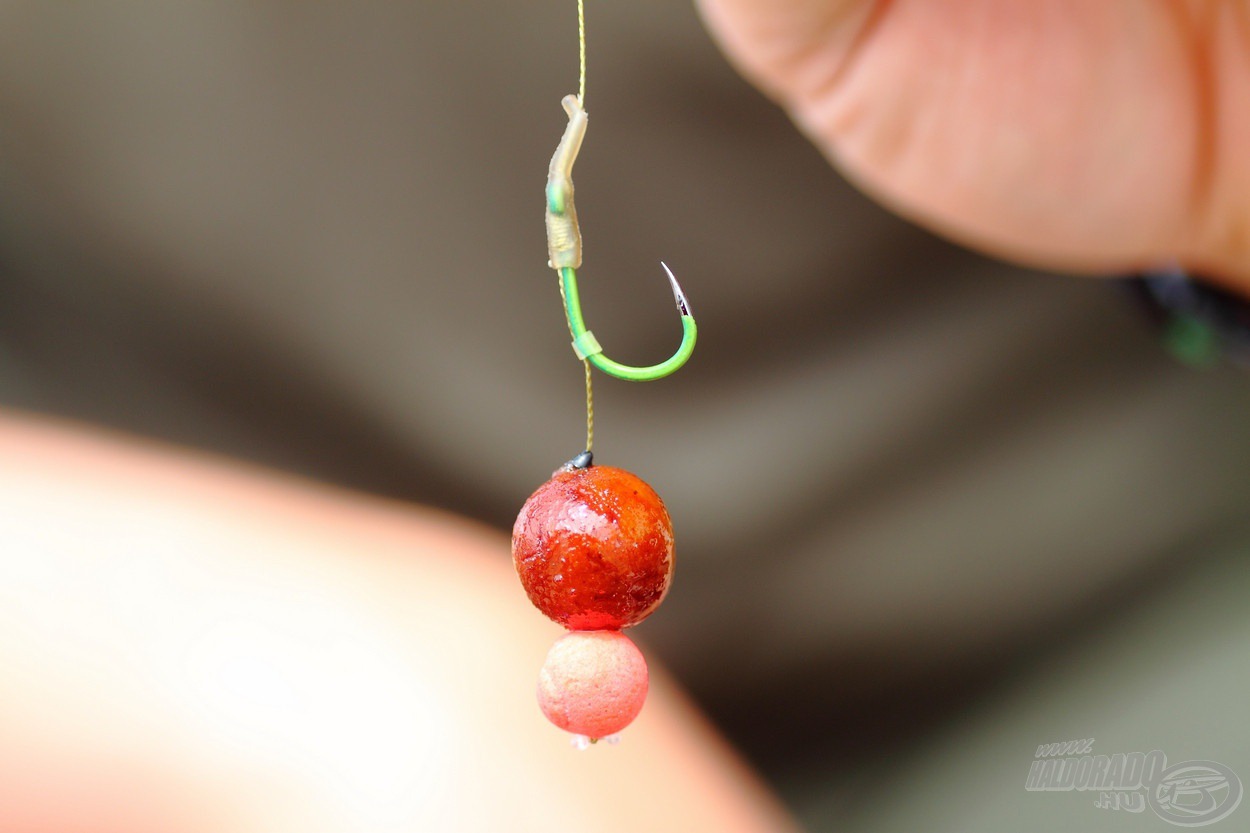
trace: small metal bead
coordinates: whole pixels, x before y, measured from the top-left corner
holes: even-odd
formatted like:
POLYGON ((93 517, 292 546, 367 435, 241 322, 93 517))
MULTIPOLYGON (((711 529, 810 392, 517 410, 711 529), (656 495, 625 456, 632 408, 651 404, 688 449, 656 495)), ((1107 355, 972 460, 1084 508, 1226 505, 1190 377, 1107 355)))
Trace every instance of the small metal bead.
POLYGON ((590 451, 584 451, 566 463, 561 468, 562 471, 569 471, 590 468, 593 464, 593 453, 590 451))

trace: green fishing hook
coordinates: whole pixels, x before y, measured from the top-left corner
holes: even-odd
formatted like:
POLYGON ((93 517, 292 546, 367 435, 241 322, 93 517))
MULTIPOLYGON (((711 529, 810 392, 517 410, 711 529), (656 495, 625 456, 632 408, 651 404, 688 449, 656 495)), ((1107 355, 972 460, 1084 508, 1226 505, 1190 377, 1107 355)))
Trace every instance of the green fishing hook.
POLYGON ((586 327, 581 308, 576 273, 582 258, 582 243, 573 198, 572 168, 586 132, 587 116, 578 96, 568 95, 561 102, 570 120, 551 162, 546 190, 546 222, 550 266, 558 271, 568 324, 576 355, 606 374, 629 381, 649 381, 665 377, 683 366, 692 354, 697 338, 697 325, 679 284, 668 266, 661 263, 670 282, 683 328, 682 340, 676 352, 667 360, 647 367, 635 367, 622 364, 607 357, 592 332, 586 327))

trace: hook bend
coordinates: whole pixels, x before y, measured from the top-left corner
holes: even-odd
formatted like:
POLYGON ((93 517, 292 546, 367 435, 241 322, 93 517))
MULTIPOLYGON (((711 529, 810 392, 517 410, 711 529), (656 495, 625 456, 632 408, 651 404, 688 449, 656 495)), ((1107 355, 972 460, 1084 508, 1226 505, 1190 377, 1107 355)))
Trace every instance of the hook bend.
POLYGON ((625 365, 607 357, 594 335, 586 326, 581 309, 575 268, 566 267, 559 269, 569 329, 573 337, 573 348, 578 357, 588 361, 595 367, 606 374, 628 381, 651 381, 668 376, 683 366, 692 355, 697 339, 697 324, 690 310, 688 301, 674 275, 666 264, 661 263, 670 282, 676 306, 681 318, 683 331, 681 343, 673 355, 664 361, 654 365, 642 367, 625 365))

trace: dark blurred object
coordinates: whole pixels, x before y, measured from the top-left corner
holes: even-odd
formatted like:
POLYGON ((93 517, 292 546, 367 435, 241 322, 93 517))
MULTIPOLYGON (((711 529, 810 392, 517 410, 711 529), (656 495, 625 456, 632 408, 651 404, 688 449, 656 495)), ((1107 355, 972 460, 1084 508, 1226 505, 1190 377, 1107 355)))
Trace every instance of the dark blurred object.
POLYGON ((1180 360, 1199 366, 1208 366, 1223 358, 1244 367, 1250 367, 1250 300, 1199 280, 1194 280, 1181 269, 1170 269, 1131 278, 1126 285, 1141 300, 1163 332, 1165 345, 1180 360))

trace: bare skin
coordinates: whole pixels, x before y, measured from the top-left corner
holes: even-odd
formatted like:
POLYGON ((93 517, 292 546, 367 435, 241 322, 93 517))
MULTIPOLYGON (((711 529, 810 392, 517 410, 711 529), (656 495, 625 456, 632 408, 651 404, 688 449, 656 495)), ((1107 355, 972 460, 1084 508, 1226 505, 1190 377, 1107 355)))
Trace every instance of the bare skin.
POLYGON ((538 713, 535 680, 549 645, 562 631, 530 607, 511 569, 506 536, 429 510, 391 504, 172 450, 0 415, 0 781, 0 829, 31 832, 358 831, 385 830, 786 831, 794 828, 742 764, 662 673, 655 675, 651 700, 619 746, 578 752, 538 713))
POLYGON ((790 111, 798 124, 846 175, 891 208, 959 241, 1012 260, 1078 272, 1121 272, 1174 260, 1250 295, 1250 3, 1243 0, 1098 0, 899 0, 876 2, 845 0, 697 0, 709 27, 737 66, 790 111))

